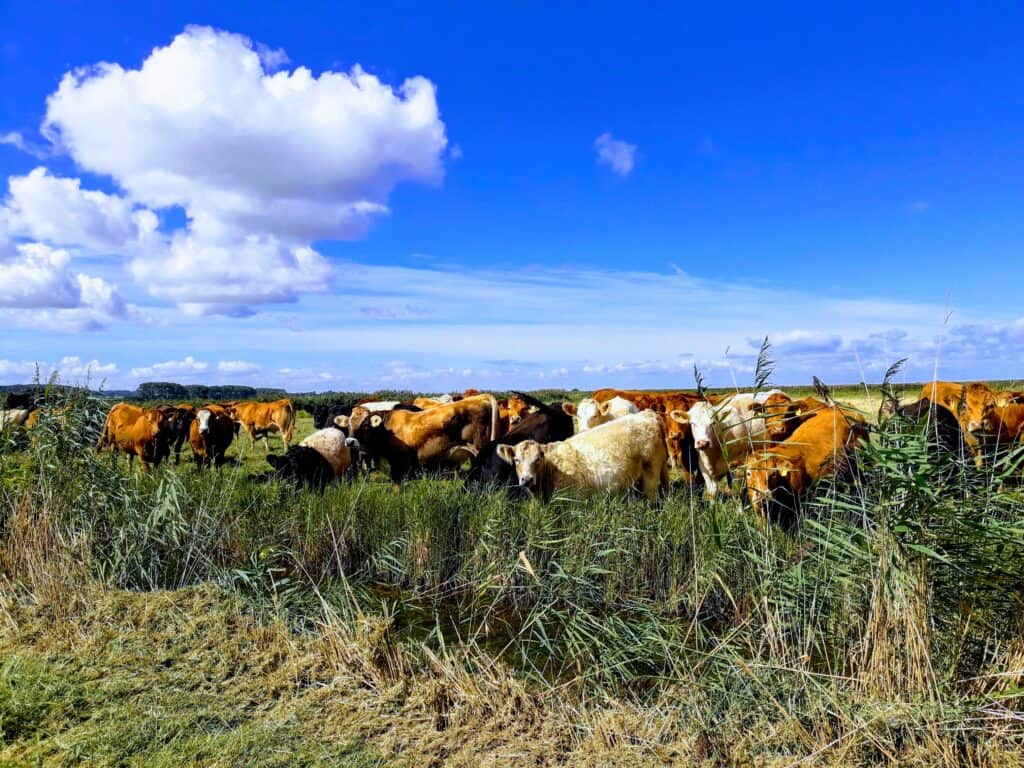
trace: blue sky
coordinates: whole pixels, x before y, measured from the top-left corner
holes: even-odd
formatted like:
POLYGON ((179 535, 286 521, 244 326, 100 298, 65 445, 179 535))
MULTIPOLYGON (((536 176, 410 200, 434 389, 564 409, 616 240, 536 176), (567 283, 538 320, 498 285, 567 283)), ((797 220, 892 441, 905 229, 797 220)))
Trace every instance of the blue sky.
POLYGON ((765 10, 522 4, 514 12, 420 4, 176 4, 4 4, 0 10, 0 324, 0 383, 25 381, 36 368, 128 388, 144 380, 264 383, 302 389, 691 386, 694 363, 716 384, 748 384, 757 344, 767 334, 775 347, 778 383, 875 380, 896 357, 910 357, 906 377, 1020 377, 1024 359, 1022 182, 1024 178, 1024 11, 1013 5, 807 7, 781 4, 765 10))

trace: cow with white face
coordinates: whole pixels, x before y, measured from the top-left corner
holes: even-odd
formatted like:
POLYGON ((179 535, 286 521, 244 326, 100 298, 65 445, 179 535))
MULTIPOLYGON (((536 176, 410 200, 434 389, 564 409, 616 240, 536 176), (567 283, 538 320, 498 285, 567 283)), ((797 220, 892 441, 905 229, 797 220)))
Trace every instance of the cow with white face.
POLYGON ((639 487, 651 501, 656 501, 669 482, 663 422, 659 415, 649 410, 624 416, 564 440, 543 444, 530 439, 515 445, 497 445, 497 453, 500 458, 514 467, 520 486, 526 487, 536 496, 546 502, 558 489, 571 488, 585 495, 601 493, 620 493, 639 487))
MULTIPOLYGON (((719 483, 730 477, 730 468, 742 463, 755 449, 765 444, 765 418, 753 408, 756 403, 761 402, 771 394, 767 392, 756 395, 749 393, 740 393, 725 399, 716 404, 702 401, 694 404, 688 411, 674 410, 669 417, 678 423, 690 425, 698 458, 698 465, 705 482, 705 494, 711 499, 717 495, 719 483)), ((728 493, 728 483, 723 490, 728 493)))
POLYGON ((640 409, 632 402, 618 396, 603 402, 599 402, 591 398, 585 398, 575 406, 575 415, 577 419, 579 432, 583 432, 626 415, 638 413, 640 409))

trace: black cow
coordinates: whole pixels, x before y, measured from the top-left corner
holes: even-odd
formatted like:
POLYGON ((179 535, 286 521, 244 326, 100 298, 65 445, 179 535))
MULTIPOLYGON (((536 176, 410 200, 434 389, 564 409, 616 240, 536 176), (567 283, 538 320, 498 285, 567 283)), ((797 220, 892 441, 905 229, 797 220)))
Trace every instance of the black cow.
POLYGON ((885 423, 894 416, 898 416, 918 428, 924 427, 930 448, 936 453, 962 457, 966 454, 963 434, 959 420, 951 411, 940 405, 934 404, 927 398, 923 398, 914 403, 901 406, 893 396, 886 396, 879 413, 879 424, 885 423))
POLYGON ((334 472, 329 462, 316 450, 307 446, 298 445, 289 447, 284 455, 269 454, 266 458, 277 476, 312 488, 321 490, 335 480, 334 472))
POLYGON ((17 409, 34 410, 37 406, 36 398, 34 394, 30 392, 14 393, 16 392, 8 392, 5 399, 4 410, 11 409, 17 409))
POLYGON ((543 443, 565 440, 574 435, 574 425, 573 418, 563 410, 561 404, 550 406, 528 395, 516 392, 514 394, 524 399, 536 410, 526 416, 499 439, 486 444, 474 459, 466 483, 502 485, 512 487, 519 487, 514 468, 497 455, 497 446, 501 444, 515 445, 526 440, 533 440, 543 443))

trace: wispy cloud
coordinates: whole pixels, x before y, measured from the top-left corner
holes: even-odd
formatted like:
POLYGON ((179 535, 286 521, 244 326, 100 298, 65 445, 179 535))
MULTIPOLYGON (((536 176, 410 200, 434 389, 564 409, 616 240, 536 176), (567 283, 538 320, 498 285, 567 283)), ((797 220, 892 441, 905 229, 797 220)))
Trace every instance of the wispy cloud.
POLYGON ((594 145, 599 163, 608 166, 613 172, 622 177, 628 176, 634 168, 637 146, 633 144, 614 138, 611 133, 606 132, 595 138, 594 145))

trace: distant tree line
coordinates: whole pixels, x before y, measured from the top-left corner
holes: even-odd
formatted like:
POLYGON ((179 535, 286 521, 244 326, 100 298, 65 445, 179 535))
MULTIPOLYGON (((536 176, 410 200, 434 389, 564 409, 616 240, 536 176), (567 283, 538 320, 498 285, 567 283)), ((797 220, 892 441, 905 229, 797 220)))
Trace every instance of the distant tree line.
POLYGON ((136 396, 143 400, 180 400, 185 401, 198 400, 213 401, 236 400, 275 400, 286 396, 285 389, 259 388, 241 385, 205 385, 191 384, 187 385, 171 382, 146 382, 139 385, 136 396))

